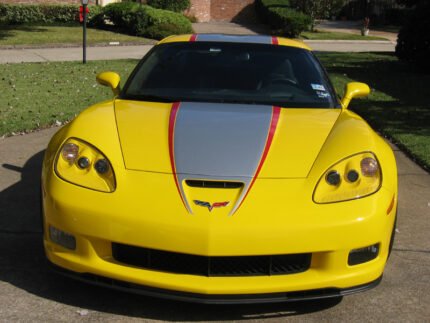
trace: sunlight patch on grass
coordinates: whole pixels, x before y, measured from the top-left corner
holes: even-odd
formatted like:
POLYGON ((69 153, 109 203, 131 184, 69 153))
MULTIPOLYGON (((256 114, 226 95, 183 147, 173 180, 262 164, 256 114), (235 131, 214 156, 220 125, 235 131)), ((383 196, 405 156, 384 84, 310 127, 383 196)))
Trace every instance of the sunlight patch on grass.
MULTIPOLYGON (((43 26, 2 26, 0 33, 0 46, 13 45, 42 45, 65 44, 74 44, 78 45, 82 44, 83 34, 82 26, 43 26)), ((147 44, 154 43, 154 41, 145 38, 126 35, 109 31, 87 28, 87 42, 89 45, 100 44, 107 44, 110 42, 128 43, 147 44)))
POLYGON ((367 41, 382 40, 386 40, 388 39, 380 37, 372 36, 363 36, 356 34, 341 32, 333 32, 319 31, 315 31, 313 32, 303 32, 300 36, 305 39, 312 40, 363 40, 367 41))

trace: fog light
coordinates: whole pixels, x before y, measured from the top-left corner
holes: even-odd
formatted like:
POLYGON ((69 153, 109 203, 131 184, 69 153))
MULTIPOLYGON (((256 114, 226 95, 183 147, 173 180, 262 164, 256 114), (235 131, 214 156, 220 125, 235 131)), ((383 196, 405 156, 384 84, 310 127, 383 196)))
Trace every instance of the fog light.
POLYGON ((330 171, 326 176, 326 180, 329 185, 331 185, 336 186, 340 184, 341 178, 338 172, 336 171, 330 171))
POLYGON ((109 168, 109 164, 106 159, 100 159, 95 163, 94 167, 98 173, 103 174, 107 172, 108 172, 109 168))
POLYGON ((51 241, 66 248, 71 250, 75 250, 76 248, 76 240, 74 236, 58 229, 50 225, 49 229, 49 233, 51 241))
POLYGON ((359 179, 359 175, 357 171, 353 170, 350 170, 347 174, 347 179, 350 183, 354 183, 355 182, 359 179))
POLYGON ((351 265, 350 266, 359 264, 367 262, 374 259, 378 256, 379 252, 379 244, 374 244, 374 245, 358 249, 353 249, 349 254, 348 261, 348 265, 351 265))
POLYGON ((89 159, 86 157, 82 157, 80 158, 79 158, 77 163, 79 168, 84 169, 89 167, 90 163, 89 159))

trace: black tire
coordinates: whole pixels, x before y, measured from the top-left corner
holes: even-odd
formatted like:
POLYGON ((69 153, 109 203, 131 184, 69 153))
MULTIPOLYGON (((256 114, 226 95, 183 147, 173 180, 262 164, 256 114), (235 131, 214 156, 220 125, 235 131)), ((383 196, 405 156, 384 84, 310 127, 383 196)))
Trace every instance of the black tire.
POLYGON ((390 257, 394 243, 396 231, 397 216, 397 212, 396 214, 394 224, 390 240, 389 249, 388 259, 390 257))

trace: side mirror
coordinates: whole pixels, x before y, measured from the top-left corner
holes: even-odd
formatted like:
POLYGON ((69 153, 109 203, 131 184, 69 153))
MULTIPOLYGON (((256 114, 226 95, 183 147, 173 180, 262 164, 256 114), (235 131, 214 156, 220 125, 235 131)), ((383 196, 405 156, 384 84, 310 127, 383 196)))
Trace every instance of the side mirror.
POLYGON ((113 72, 101 72, 103 73, 99 73, 96 77, 97 82, 101 85, 105 86, 109 86, 112 90, 114 94, 115 95, 119 95, 120 91, 120 77, 117 73, 113 72))
POLYGON ((347 109, 348 106, 350 102, 353 98, 360 98, 369 95, 370 91, 370 89, 368 85, 364 83, 356 82, 351 82, 351 83, 346 84, 344 97, 342 98, 341 103, 343 107, 343 109, 347 109))

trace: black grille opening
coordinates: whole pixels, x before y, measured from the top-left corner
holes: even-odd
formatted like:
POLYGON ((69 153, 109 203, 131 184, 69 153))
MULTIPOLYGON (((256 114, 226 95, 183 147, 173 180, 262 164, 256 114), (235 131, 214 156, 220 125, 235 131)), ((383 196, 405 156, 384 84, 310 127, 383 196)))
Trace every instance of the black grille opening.
POLYGON ((239 182, 216 181, 198 180, 186 180, 186 184, 191 187, 208 188, 217 188, 232 189, 241 188, 245 185, 243 183, 239 182))
POLYGON ((117 243, 112 243, 112 250, 113 258, 119 262, 130 265, 147 269, 174 273, 207 276, 250 276, 273 275, 283 275, 303 272, 309 269, 311 262, 311 253, 300 254, 280 255, 250 256, 210 257, 192 255, 131 246, 117 243))

